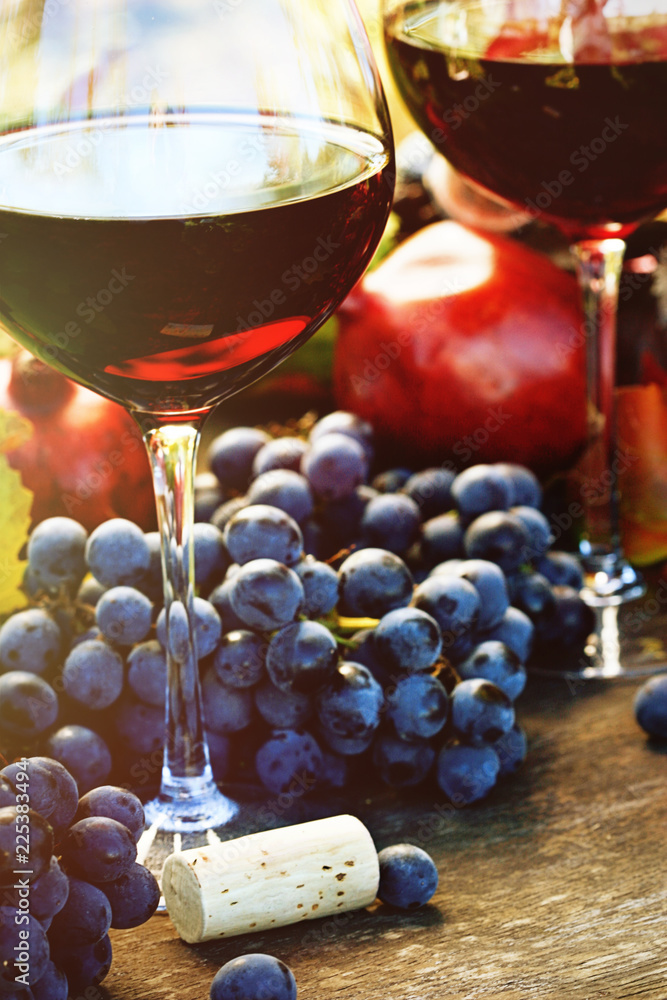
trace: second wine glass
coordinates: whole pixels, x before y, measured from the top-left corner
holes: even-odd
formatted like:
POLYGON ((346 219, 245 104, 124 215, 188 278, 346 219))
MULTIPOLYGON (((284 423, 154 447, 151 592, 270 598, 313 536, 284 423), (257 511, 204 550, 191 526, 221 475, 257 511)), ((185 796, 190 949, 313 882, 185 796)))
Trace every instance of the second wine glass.
POLYGON ((586 573, 585 600, 594 607, 616 606, 644 594, 644 581, 624 557, 620 540, 617 480, 620 465, 614 410, 616 312, 625 236, 667 206, 667 129, 665 125, 665 82, 667 71, 667 2, 660 0, 624 4, 621 0, 483 0, 385 0, 385 33, 389 62, 400 91, 421 129, 457 170, 485 190, 533 217, 553 223, 570 239, 585 307, 583 327, 573 331, 573 350, 586 345, 588 444, 580 469, 579 502, 584 512, 580 551, 586 573))

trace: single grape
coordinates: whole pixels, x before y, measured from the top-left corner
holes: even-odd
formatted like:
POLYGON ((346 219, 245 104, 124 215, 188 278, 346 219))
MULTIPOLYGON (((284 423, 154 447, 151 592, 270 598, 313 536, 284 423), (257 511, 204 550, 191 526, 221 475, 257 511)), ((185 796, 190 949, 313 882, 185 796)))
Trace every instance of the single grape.
POLYGON ((419 508, 411 497, 400 494, 382 494, 372 498, 365 508, 360 525, 362 536, 367 545, 386 549, 397 554, 403 554, 416 539, 419 531, 420 517, 419 508))
MULTIPOLYGON (((114 714, 114 726, 120 742, 128 747, 132 752, 143 755, 158 752, 163 748, 165 737, 165 715, 164 708, 152 706, 129 699, 120 699, 116 706, 114 714)), ((101 780, 95 783, 101 784, 101 780)))
POLYGON ((70 724, 64 726, 49 736, 45 748, 48 754, 61 763, 73 776, 82 794, 105 781, 111 772, 112 760, 110 751, 105 741, 99 734, 84 726, 70 724))
POLYGON ((505 575, 498 565, 487 560, 479 559, 467 559, 458 564, 455 570, 456 575, 466 580, 474 586, 480 597, 480 609, 476 627, 482 631, 495 627, 502 619, 510 604, 508 589, 505 575))
POLYGON ((468 522, 487 512, 508 510, 511 500, 510 486, 507 480, 494 465, 478 464, 467 469, 457 475, 452 484, 451 491, 456 507, 463 518, 468 522))
POLYGON ((425 740, 409 742, 388 734, 383 734, 376 739, 373 748, 373 762, 385 784, 397 788, 417 786, 426 778, 435 758, 435 749, 425 740))
POLYGON ((296 1000, 297 992, 296 982, 293 973, 285 964, 272 956, 259 953, 248 953, 225 963, 216 974, 210 987, 210 1000, 296 1000))
POLYGON ((229 687, 221 683, 216 674, 215 670, 211 667, 204 675, 202 679, 202 699, 206 725, 209 730, 224 735, 242 730, 248 726, 252 717, 252 696, 247 688, 229 687))
POLYGON ((428 578, 415 588, 412 602, 413 606, 425 612, 435 619, 442 631, 443 653, 449 659, 455 661, 466 656, 472 642, 481 607, 480 597, 474 586, 468 581, 457 576, 440 574, 428 578))
POLYGON ((148 597, 135 588, 124 586, 117 586, 109 589, 101 596, 96 606, 95 617, 98 626, 107 640, 123 645, 132 645, 145 639, 150 629, 152 621, 152 605, 148 597))
POLYGON ((325 500, 340 500, 352 493, 355 488, 365 481, 368 469, 368 458, 363 446, 350 436, 336 431, 318 436, 302 459, 301 470, 316 495, 325 500))
POLYGON ((304 598, 303 613, 311 618, 315 618, 327 615, 336 605, 338 598, 338 575, 328 564, 321 562, 311 556, 307 556, 292 567, 301 581, 304 591, 304 598))
POLYGON ((70 887, 68 899, 64 907, 55 917, 49 930, 49 938, 56 952, 59 946, 67 947, 94 944, 107 934, 111 925, 112 913, 108 899, 101 889, 79 878, 70 876, 70 887))
POLYGON ((519 572, 508 581, 512 604, 527 615, 535 624, 552 617, 555 611, 556 600, 550 583, 542 574, 535 572, 519 572))
POLYGON ((386 663, 389 669, 416 672, 429 669, 438 660, 442 647, 442 636, 440 628, 436 620, 425 612, 416 608, 398 608, 383 616, 375 630, 373 643, 378 656, 386 663))
POLYGON ((634 709, 636 720, 648 735, 657 739, 667 739, 667 676, 663 675, 651 678, 642 684, 635 694, 634 703, 634 709))
POLYGON ((50 727, 56 720, 59 708, 58 698, 52 687, 40 677, 33 673, 17 670, 0 675, 0 731, 4 736, 13 735, 29 740, 50 727))
POLYGON ((338 650, 336 641, 329 630, 322 624, 310 621, 301 621, 284 627, 277 632, 270 641, 266 656, 266 665, 269 676, 276 687, 285 691, 295 690, 306 694, 315 692, 331 679, 335 671, 338 658, 338 650))
POLYGON ((381 901, 402 910, 414 910, 428 903, 436 891, 438 884, 438 872, 432 858, 421 848, 408 844, 398 844, 383 849, 378 854, 380 877, 378 896, 381 901))
POLYGON ((265 504, 254 504, 239 511, 231 518, 224 530, 224 539, 231 558, 241 565, 260 558, 269 558, 290 566, 298 562, 302 555, 303 547, 303 537, 298 524, 291 516, 278 508, 265 504))
POLYGON ((420 512, 421 521, 425 521, 451 510, 454 506, 454 502, 451 489, 456 476, 452 471, 442 468, 428 468, 414 474, 408 479, 401 490, 415 502, 420 512))
POLYGON ((150 567, 150 551, 143 532, 135 523, 122 518, 114 518, 103 523, 93 530, 87 541, 85 553, 87 564, 94 577, 101 583, 108 587, 123 585, 138 585, 150 567))
POLYGON ((520 505, 511 507, 510 513, 519 518, 528 534, 528 542, 524 554, 523 562, 533 562, 539 560, 548 550, 552 540, 551 527, 547 519, 541 511, 529 506, 520 505))
POLYGON ((251 687, 258 683, 263 675, 266 660, 267 642, 249 630, 234 630, 223 636, 215 652, 213 660, 213 668, 219 680, 228 687, 239 688, 251 687))
POLYGON ((530 618, 519 609, 510 606, 499 624, 484 634, 484 639, 491 639, 503 642, 517 655, 522 663, 526 663, 531 653, 535 630, 530 618))
POLYGON ((595 612, 581 597, 576 589, 563 585, 555 585, 552 590, 554 601, 554 606, 550 614, 536 622, 536 638, 542 643, 550 646, 554 644, 561 648, 581 647, 589 636, 595 629, 595 612))
POLYGON ((457 665, 457 671, 462 680, 471 680, 477 678, 487 680, 500 688, 512 702, 522 693, 526 683, 526 672, 517 655, 505 644, 496 640, 487 640, 480 643, 466 660, 457 665))
POLYGON ((50 958, 49 944, 46 933, 36 917, 27 914, 24 920, 17 924, 16 919, 16 909, 12 907, 0 907, 0 995, 15 993, 17 988, 17 976, 23 976, 21 982, 31 986, 38 982, 47 969, 50 958))
POLYGON ((341 737, 364 740, 373 734, 380 722, 380 714, 384 699, 382 689, 367 668, 354 662, 343 661, 338 666, 329 684, 317 696, 317 711, 320 722, 325 730, 341 737))
POLYGON ((63 688, 69 697, 91 709, 98 710, 106 708, 113 704, 120 695, 123 688, 124 670, 122 657, 105 642, 96 640, 87 640, 74 647, 66 658, 62 673, 63 688))
POLYGON ((68 872, 72 872, 80 878, 96 883, 113 881, 129 870, 136 859, 137 849, 133 836, 125 826, 114 819, 104 816, 89 816, 75 822, 68 831, 61 846, 63 862, 68 872))
POLYGON ((345 559, 339 570, 339 609, 342 614, 357 617, 368 617, 379 618, 391 610, 408 605, 412 596, 413 582, 411 574, 404 562, 396 555, 385 550, 374 548, 367 548, 353 553, 345 559))
POLYGON ((232 579, 229 594, 232 607, 238 616, 250 627, 267 630, 272 630, 292 622, 303 605, 304 593, 301 582, 294 571, 273 559, 261 558, 244 564, 232 579))
POLYGON ((498 757, 500 764, 499 777, 504 777, 515 773, 527 757, 527 736, 521 727, 516 724, 498 740, 492 746, 498 757))
POLYGON ((194 526, 193 533, 195 568, 195 579, 198 587, 208 590, 222 579, 229 563, 229 558, 221 529, 213 524, 198 521, 194 526))
POLYGON ((312 490, 306 478, 297 471, 286 469, 273 469, 258 476, 251 484, 248 490, 247 497, 251 505, 267 505, 281 510, 300 524, 312 514, 314 507, 314 502, 312 490))
POLYGON ((373 429, 370 424, 351 412, 345 411, 333 411, 316 421, 309 434, 309 441, 311 445, 319 440, 324 436, 330 434, 342 434, 348 436, 362 446, 369 459, 372 458, 373 440, 373 429))
POLYGON ((111 785, 101 785, 87 792, 79 801, 76 816, 76 821, 92 816, 102 816, 114 819, 126 827, 136 839, 144 829, 145 819, 142 803, 136 795, 124 788, 111 785))
POLYGON ((245 490, 251 477, 253 462, 260 449, 271 440, 269 435, 258 429, 247 427, 236 427, 224 432, 213 440, 208 449, 208 458, 211 469, 222 485, 228 489, 245 490))
POLYGON ((15 869, 20 870, 23 877, 32 882, 49 870, 54 844, 53 830, 48 821, 31 809, 26 812, 21 811, 26 803, 18 803, 18 806, 7 806, 0 809, 0 885, 12 885, 16 880, 15 869))
POLYGON ((426 521, 422 526, 421 543, 421 553, 428 565, 432 566, 446 560, 462 556, 464 552, 463 542, 464 538, 464 532, 458 515, 455 511, 438 515, 426 521))
POLYGON ((414 674, 400 679, 394 687, 387 694, 387 715, 393 724, 397 734, 401 739, 408 740, 428 739, 437 734, 443 727, 447 718, 449 707, 449 701, 445 688, 437 678, 427 674, 414 674))
POLYGON ((451 696, 451 716, 452 726, 457 737, 464 742, 477 746, 481 746, 494 743, 513 727, 515 720, 515 714, 510 699, 501 689, 491 682, 481 679, 462 680, 455 688, 451 696))
MULTIPOLYGON (((214 651, 220 639, 223 629, 221 618, 216 608, 211 602, 196 596, 193 602, 195 625, 196 649, 198 659, 202 659, 214 651)), ((186 663, 190 650, 190 640, 189 621, 183 603, 174 600, 170 606, 169 619, 170 626, 169 647, 172 657, 179 663, 186 663)), ((166 651, 168 645, 166 624, 167 618, 164 607, 158 616, 156 628, 157 640, 166 651)))
POLYGON ((165 652, 157 640, 150 640, 134 647, 127 657, 128 671, 127 679, 129 686, 139 699, 149 705, 159 707, 164 706, 165 702, 167 677, 167 664, 165 652))
POLYGON ((111 927, 118 929, 134 928, 146 922, 156 910, 160 899, 160 888, 153 874, 142 865, 134 863, 127 872, 114 881, 103 883, 100 887, 109 901, 111 912, 111 927))
POLYGON ((321 726, 320 734, 329 749, 335 753, 346 758, 350 756, 358 756, 367 751, 373 743, 375 735, 375 730, 361 736, 345 736, 321 726))
POLYGON ((496 463, 494 467, 508 484, 510 488, 510 507, 517 505, 539 508, 542 500, 542 489, 536 476, 526 467, 512 463, 496 463))
POLYGON ((584 580, 582 565, 578 557, 570 553, 552 550, 536 562, 535 568, 540 573, 554 586, 569 586, 577 590, 583 588, 584 580))
MULTIPOLYGON (((76 812, 79 795, 77 783, 68 769, 59 761, 50 756, 35 756, 28 759, 31 803, 34 803, 35 810, 45 817, 56 831, 69 825, 76 812), (48 807, 48 812, 44 813, 44 803, 39 793, 44 784, 55 782, 56 792, 56 800, 53 808, 48 807)), ((17 782, 20 775, 16 775, 17 782)))
POLYGON ((112 960, 112 947, 108 934, 95 944, 59 949, 57 959, 67 978, 71 996, 85 996, 88 988, 99 985, 107 975, 110 969, 112 960))
POLYGON ((260 715, 273 728, 286 728, 297 729, 304 725, 313 714, 314 706, 312 698, 308 695, 294 690, 289 692, 280 690, 274 686, 270 679, 266 678, 253 691, 255 704, 260 715))
POLYGON ((255 759, 255 768, 260 781, 269 792, 277 794, 293 789, 295 783, 301 791, 309 789, 319 780, 323 768, 322 752, 314 738, 308 733, 303 733, 288 729, 274 730, 269 739, 258 750, 255 759))
POLYGON ((59 627, 48 613, 38 608, 32 608, 16 613, 7 619, 0 629, 0 664, 5 671, 18 670, 40 675, 57 664, 61 655, 63 640, 59 627))
POLYGON ((462 807, 485 798, 496 783, 500 770, 500 763, 497 755, 491 746, 472 746, 455 743, 449 743, 441 749, 436 762, 438 785, 456 807, 462 807))
POLYGON ((41 588, 46 589, 59 588, 63 586, 78 587, 86 572, 85 551, 88 534, 84 527, 76 521, 67 517, 51 517, 38 524, 30 535, 27 548, 28 562, 31 571, 41 588))
POLYGON ((53 813, 58 802, 60 792, 58 779, 50 769, 40 767, 39 762, 40 758, 28 758, 25 765, 19 761, 6 765, 0 773, 8 782, 11 790, 12 800, 6 805, 15 805, 17 794, 29 795, 31 807, 46 819, 53 813))
POLYGON ((514 514, 494 510, 480 515, 467 528, 464 538, 464 549, 468 558, 486 560, 496 563, 504 573, 514 573, 527 559, 529 540, 529 534, 522 521, 514 514))
POLYGON ((301 438, 289 436, 269 440, 257 453, 253 461, 252 472, 253 477, 258 477, 267 472, 276 469, 286 469, 297 472, 299 471, 302 457, 308 449, 308 444, 301 438))

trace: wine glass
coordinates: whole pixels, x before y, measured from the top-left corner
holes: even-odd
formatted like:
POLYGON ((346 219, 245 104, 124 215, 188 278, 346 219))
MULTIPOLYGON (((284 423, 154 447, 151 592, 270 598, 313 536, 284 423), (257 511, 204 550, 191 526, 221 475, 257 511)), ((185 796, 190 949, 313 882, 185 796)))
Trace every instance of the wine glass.
MULTIPOLYGON (((667 206, 667 135, 664 94, 667 77, 667 0, 385 0, 385 39, 390 67, 400 92, 421 129, 456 169, 477 186, 517 209, 556 225, 570 241, 582 294, 585 320, 581 330, 572 330, 572 349, 586 347, 588 443, 579 468, 578 503, 583 513, 580 552, 585 572, 584 599, 601 614, 645 593, 643 580, 624 557, 620 541, 617 479, 620 471, 633 461, 619 447, 615 431, 614 404, 616 314, 625 237, 667 206)), ((603 654, 597 668, 587 668, 587 676, 622 672, 617 660, 605 666, 603 654)))
POLYGON ((385 227, 393 191, 393 142, 385 100, 361 20, 351 0, 5 0, 0 0, 0 230, 2 234, 0 317, 10 333, 35 355, 76 381, 124 405, 139 424, 151 461, 161 538, 168 655, 166 734, 160 794, 145 807, 148 825, 140 853, 155 870, 174 845, 197 846, 230 821, 238 807, 219 791, 213 779, 203 724, 194 627, 193 473, 202 423, 214 406, 260 377, 297 349, 336 308, 366 267, 385 227))

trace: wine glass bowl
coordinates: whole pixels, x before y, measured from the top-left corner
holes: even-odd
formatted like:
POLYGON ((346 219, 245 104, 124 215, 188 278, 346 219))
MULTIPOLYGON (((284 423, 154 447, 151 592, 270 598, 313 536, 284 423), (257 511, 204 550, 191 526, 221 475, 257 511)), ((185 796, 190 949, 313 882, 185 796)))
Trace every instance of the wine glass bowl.
POLYGON ((583 300, 585 318, 581 329, 572 331, 575 345, 586 344, 588 444, 579 469, 579 503, 584 512, 579 549, 587 579, 582 595, 593 607, 611 607, 643 595, 644 581, 623 556, 619 526, 617 475, 619 453, 614 415, 615 327, 625 236, 667 207, 667 135, 664 100, 667 71, 667 0, 573 0, 565 5, 560 0, 385 0, 385 39, 389 63, 400 92, 421 130, 465 178, 531 217, 556 225, 571 243, 583 300))
POLYGON ((202 421, 217 403, 250 384, 300 346, 339 304, 366 267, 384 230, 393 194, 393 142, 385 100, 363 25, 351 0, 147 0, 22 0, 0 0, 0 230, 2 234, 0 317, 10 334, 47 364, 126 407, 139 423, 151 461, 161 537, 168 669, 165 745, 160 794, 145 807, 149 826, 139 851, 143 860, 156 845, 155 869, 174 844, 206 842, 238 809, 215 787, 205 738, 194 622, 193 474, 202 421))

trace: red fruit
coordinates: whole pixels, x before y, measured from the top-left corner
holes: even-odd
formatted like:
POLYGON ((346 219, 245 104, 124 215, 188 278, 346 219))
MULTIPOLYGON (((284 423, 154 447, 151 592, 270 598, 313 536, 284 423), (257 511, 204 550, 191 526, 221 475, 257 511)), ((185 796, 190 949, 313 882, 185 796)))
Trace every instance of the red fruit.
POLYGON ((90 530, 114 515, 129 518, 145 529, 155 526, 155 510, 147 455, 138 429, 129 415, 118 405, 70 381, 23 350, 12 360, 0 359, 0 408, 17 411, 28 418, 35 428, 31 439, 8 454, 10 464, 21 473, 23 482, 34 494, 32 521, 38 522, 49 516, 63 515, 73 517, 90 530))
POLYGON ((483 461, 507 460, 525 464, 541 475, 569 466, 585 442, 585 342, 576 280, 543 256, 506 237, 475 233, 449 220, 426 227, 400 245, 358 284, 338 310, 340 326, 333 373, 337 406, 351 410, 374 425, 379 442, 390 450, 394 464, 403 460, 413 467, 451 460, 457 468, 483 461))

